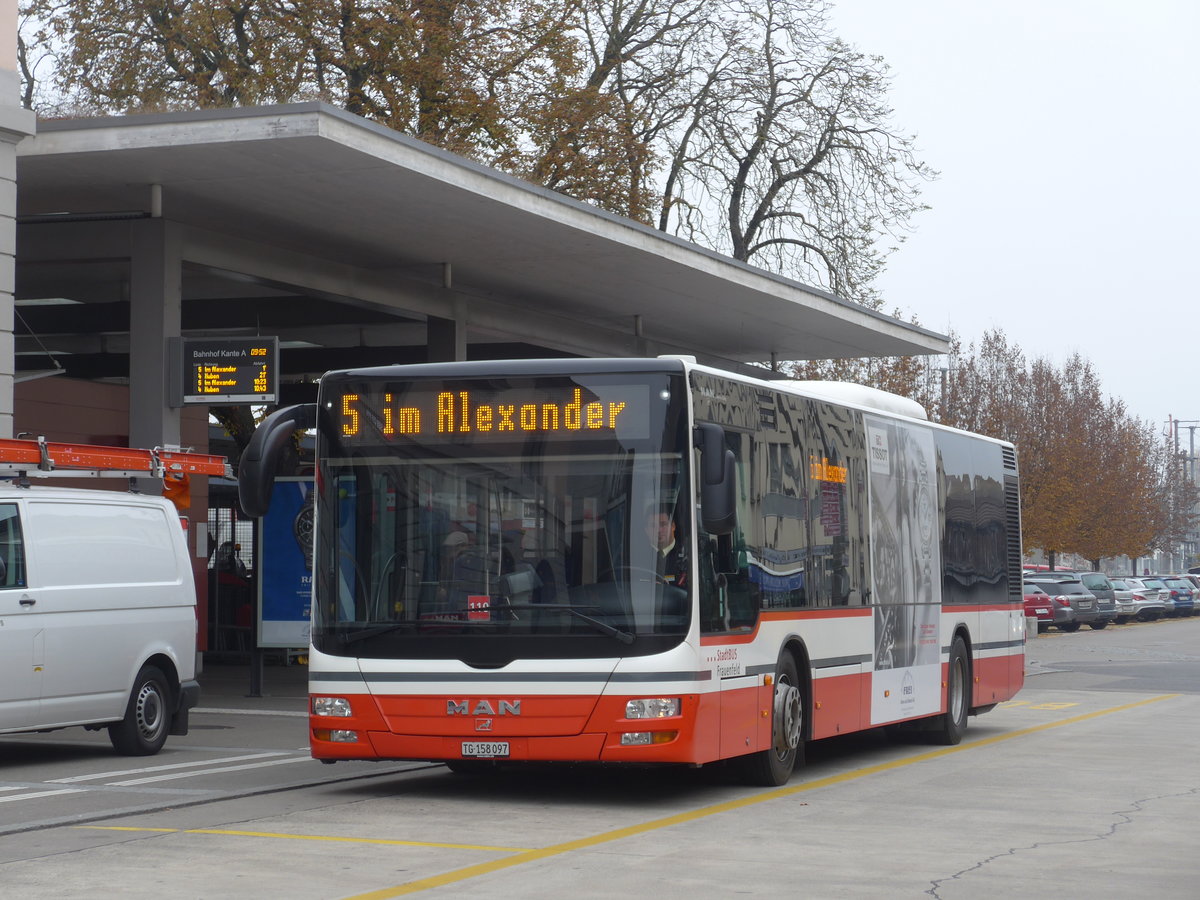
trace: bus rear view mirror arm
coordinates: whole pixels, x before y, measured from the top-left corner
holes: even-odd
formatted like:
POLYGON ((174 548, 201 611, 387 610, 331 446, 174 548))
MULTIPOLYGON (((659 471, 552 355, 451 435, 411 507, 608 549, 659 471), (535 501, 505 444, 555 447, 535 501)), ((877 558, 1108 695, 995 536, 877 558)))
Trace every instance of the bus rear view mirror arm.
POLYGON ((271 493, 283 449, 295 431, 311 429, 316 425, 316 404, 309 403, 282 408, 271 414, 257 427, 241 457, 239 465, 239 503, 247 516, 258 519, 269 509, 271 493))

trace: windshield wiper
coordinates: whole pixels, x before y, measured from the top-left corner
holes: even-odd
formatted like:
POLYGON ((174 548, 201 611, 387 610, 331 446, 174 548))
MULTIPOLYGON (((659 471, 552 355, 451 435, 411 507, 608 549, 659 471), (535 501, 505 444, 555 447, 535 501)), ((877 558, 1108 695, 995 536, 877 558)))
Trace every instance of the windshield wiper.
POLYGON ((584 613, 577 608, 566 604, 511 604, 504 602, 446 613, 445 618, 389 623, 356 631, 339 637, 343 646, 384 635, 407 627, 444 624, 464 625, 468 626, 494 624, 491 620, 482 621, 465 618, 469 612, 483 612, 521 610, 555 610, 564 611, 589 624, 602 633, 626 644, 632 644, 635 639, 634 635, 584 613))
MULTIPOLYGON (((555 610, 564 611, 591 625, 599 631, 626 644, 632 644, 635 639, 634 635, 584 613, 576 607, 566 604, 513 604, 505 603, 489 605, 486 609, 513 610, 517 609, 528 610, 555 610)), ((585 607, 591 609, 594 607, 585 607)))
POLYGON ((412 625, 415 623, 407 621, 403 622, 389 623, 359 630, 339 637, 343 646, 389 633, 412 625))

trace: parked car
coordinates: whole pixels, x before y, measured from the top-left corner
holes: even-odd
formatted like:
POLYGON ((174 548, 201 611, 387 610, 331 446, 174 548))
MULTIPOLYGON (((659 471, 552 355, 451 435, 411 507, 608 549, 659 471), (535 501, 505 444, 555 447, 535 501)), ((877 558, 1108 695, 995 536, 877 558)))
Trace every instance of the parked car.
POLYGON ((1116 616, 1115 623, 1124 624, 1135 618, 1135 603, 1132 589, 1121 579, 1110 579, 1114 592, 1114 599, 1116 607, 1116 616))
POLYGON ((1195 611, 1195 586, 1188 580, 1178 576, 1167 576, 1163 579, 1175 603, 1176 616, 1187 617, 1193 615, 1195 611))
POLYGON ((1052 597, 1035 585, 1026 584, 1024 590, 1024 613, 1026 617, 1033 617, 1037 619, 1039 632, 1045 632, 1050 626, 1065 622, 1074 621, 1074 612, 1069 606, 1064 607, 1053 602, 1052 597))
POLYGON ((1163 617, 1175 617, 1175 601, 1171 599, 1171 591, 1159 576, 1144 575, 1133 580, 1140 583, 1144 588, 1158 591, 1158 599, 1163 605, 1163 617))
POLYGON ((1077 631, 1081 624, 1087 624, 1094 629, 1103 629, 1116 618, 1115 601, 1110 598, 1103 603, 1083 585, 1078 573, 1057 571, 1041 573, 1027 573, 1024 577, 1026 586, 1035 585, 1050 595, 1058 605, 1068 605, 1075 611, 1075 618, 1073 622, 1057 626, 1064 631, 1077 631))
POLYGON ((1123 579, 1110 579, 1114 588, 1117 607, 1117 623, 1123 623, 1131 620, 1150 621, 1163 617, 1165 610, 1164 603, 1159 598, 1159 589, 1144 586, 1139 579, 1127 578, 1123 579))
MULTIPOLYGON (((1096 595, 1096 600, 1116 600, 1109 576, 1101 572, 1080 572, 1079 580, 1084 583, 1084 587, 1096 595)), ((1113 606, 1116 608, 1116 601, 1113 606)))
POLYGON ((1159 590, 1159 598, 1164 605, 1164 617, 1176 617, 1178 613, 1176 607, 1176 599, 1161 576, 1145 576, 1138 580, 1146 587, 1159 590))
POLYGON ((1075 574, 1086 590, 1096 596, 1098 611, 1101 619, 1107 624, 1115 621, 1116 614, 1115 591, 1108 576, 1098 572, 1080 572, 1075 574))

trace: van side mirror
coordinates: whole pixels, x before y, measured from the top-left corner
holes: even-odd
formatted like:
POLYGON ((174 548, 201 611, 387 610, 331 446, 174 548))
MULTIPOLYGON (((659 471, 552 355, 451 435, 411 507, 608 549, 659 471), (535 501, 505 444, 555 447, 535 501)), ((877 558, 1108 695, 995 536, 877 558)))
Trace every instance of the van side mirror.
POLYGON ((301 404, 276 410, 259 424, 241 456, 238 472, 238 484, 239 502, 246 515, 253 518, 261 517, 267 512, 280 459, 287 442, 295 431, 313 428, 316 424, 316 404, 301 404))
POLYGON ((736 471, 734 453, 725 445, 725 431, 721 426, 710 423, 701 423, 694 428, 693 445, 701 451, 699 478, 700 483, 701 527, 711 535, 730 535, 736 526, 736 471))

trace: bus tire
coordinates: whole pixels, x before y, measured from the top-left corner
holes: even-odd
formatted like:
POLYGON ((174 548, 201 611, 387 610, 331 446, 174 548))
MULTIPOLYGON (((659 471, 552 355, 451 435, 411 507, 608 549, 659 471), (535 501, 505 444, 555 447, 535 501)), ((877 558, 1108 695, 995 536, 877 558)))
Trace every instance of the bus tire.
POLYGON ((971 680, 970 675, 970 665, 965 643, 961 636, 956 636, 952 642, 947 677, 947 711, 937 718, 934 732, 934 736, 937 743, 951 746, 959 744, 966 730, 970 707, 971 680))
POLYGON ((108 727, 110 741, 117 752, 128 756, 146 756, 156 754, 165 743, 170 730, 172 715, 171 694, 165 677, 157 667, 148 664, 141 668, 134 682, 127 705, 124 718, 108 727))
POLYGON ((743 774, 747 783, 757 786, 774 787, 786 784, 794 768, 803 764, 804 744, 803 740, 805 700, 795 661, 792 655, 785 650, 777 663, 771 721, 772 747, 741 758, 743 774))

